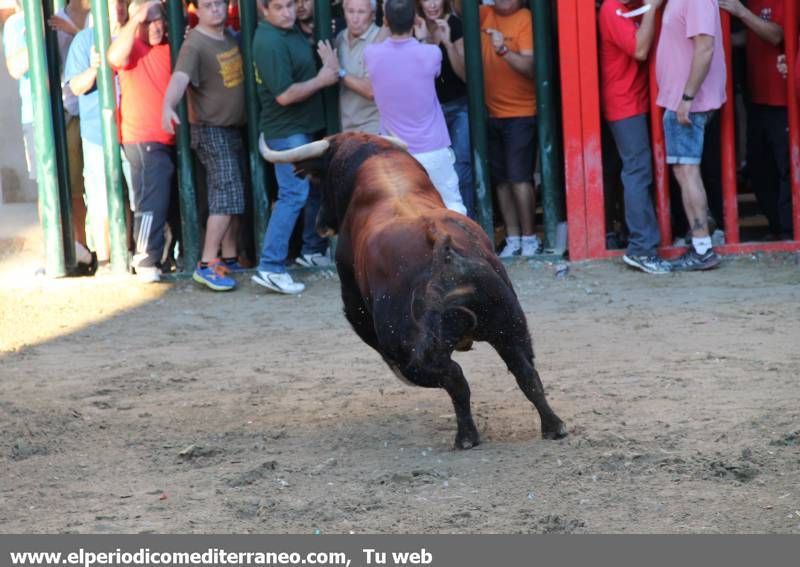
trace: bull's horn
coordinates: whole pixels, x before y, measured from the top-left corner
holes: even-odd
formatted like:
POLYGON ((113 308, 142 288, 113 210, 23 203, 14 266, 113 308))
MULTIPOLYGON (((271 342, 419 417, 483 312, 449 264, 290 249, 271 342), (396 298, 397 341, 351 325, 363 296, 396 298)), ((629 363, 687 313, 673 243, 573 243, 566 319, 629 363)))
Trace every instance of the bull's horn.
POLYGON ((408 150, 408 144, 400 138, 393 136, 385 135, 380 136, 393 144, 403 150, 408 150))
POLYGON ((327 140, 323 140, 312 142, 296 148, 282 151, 273 150, 268 147, 264 139, 263 134, 259 135, 259 149, 260 153, 265 160, 274 163, 292 163, 321 156, 327 151, 330 145, 327 140))

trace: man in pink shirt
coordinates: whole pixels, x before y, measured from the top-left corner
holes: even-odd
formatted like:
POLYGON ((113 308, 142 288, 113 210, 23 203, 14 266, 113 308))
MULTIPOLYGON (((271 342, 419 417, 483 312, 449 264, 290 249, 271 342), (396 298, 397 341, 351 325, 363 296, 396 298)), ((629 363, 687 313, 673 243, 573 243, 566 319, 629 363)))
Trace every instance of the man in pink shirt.
POLYGON ((671 265, 676 271, 705 270, 719 266, 719 256, 713 251, 708 222, 708 201, 700 170, 706 125, 714 112, 726 102, 726 71, 718 0, 669 0, 664 11, 662 27, 657 53, 657 77, 659 89, 657 104, 666 109, 664 120, 667 159, 681 188, 683 204, 691 228, 692 242, 687 252, 671 265))

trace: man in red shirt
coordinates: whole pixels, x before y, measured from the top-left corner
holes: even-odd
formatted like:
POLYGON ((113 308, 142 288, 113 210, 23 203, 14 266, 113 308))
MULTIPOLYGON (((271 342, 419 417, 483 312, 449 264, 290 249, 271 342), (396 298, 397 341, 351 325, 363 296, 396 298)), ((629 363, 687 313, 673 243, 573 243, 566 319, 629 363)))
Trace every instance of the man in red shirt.
POLYGON ((161 273, 161 262, 165 244, 164 230, 169 209, 175 167, 174 136, 161 128, 161 109, 171 74, 170 50, 167 42, 163 8, 158 0, 148 1, 134 0, 131 17, 111 44, 107 53, 108 63, 119 73, 120 91, 120 135, 126 157, 130 163, 134 213, 134 237, 136 244, 133 266, 139 279, 146 282, 159 281, 161 273))
POLYGON ((630 266, 651 274, 663 274, 671 271, 670 265, 656 254, 660 235, 651 195, 653 180, 648 121, 649 96, 647 59, 654 40, 656 24, 656 13, 663 0, 604 0, 598 16, 600 40, 601 102, 604 119, 608 122, 622 161, 622 179, 624 190, 625 216, 630 235, 628 248, 622 260, 630 266))
POLYGON ((720 7, 740 19, 747 29, 746 40, 747 75, 749 99, 747 137, 747 160, 751 180, 759 205, 769 222, 770 239, 792 240, 792 204, 791 200, 787 100, 787 88, 786 83, 774 63, 784 49, 784 0, 749 0, 746 7, 738 0, 719 0, 720 7))

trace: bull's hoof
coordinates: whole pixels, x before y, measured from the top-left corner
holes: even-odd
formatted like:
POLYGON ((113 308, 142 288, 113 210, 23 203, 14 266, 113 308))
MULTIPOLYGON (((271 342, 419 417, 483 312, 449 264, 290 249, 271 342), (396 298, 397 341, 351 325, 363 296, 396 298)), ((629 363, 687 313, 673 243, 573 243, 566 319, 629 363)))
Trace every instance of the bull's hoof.
POLYGON ((476 430, 475 432, 467 434, 461 435, 456 435, 455 445, 455 449, 460 450, 467 450, 472 448, 480 444, 480 439, 476 430))
POLYGON ((567 428, 564 423, 559 421, 555 426, 550 426, 542 429, 542 435, 543 439, 551 440, 555 440, 565 438, 568 434, 567 428))

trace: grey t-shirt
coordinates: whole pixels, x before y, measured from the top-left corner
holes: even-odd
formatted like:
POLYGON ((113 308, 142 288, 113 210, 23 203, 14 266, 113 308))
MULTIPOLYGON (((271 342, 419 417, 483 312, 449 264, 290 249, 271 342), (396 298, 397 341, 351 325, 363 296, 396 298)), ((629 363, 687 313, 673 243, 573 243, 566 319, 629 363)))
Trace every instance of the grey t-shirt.
MULTIPOLYGON (((359 131, 377 135, 380 130, 380 118, 377 106, 374 102, 341 84, 340 89, 340 114, 342 131, 359 131)), ((374 43, 381 29, 373 23, 364 34, 350 43, 347 28, 339 33, 335 41, 335 46, 337 50, 340 66, 353 76, 367 79, 368 75, 364 58, 364 51, 367 45, 374 43)))

